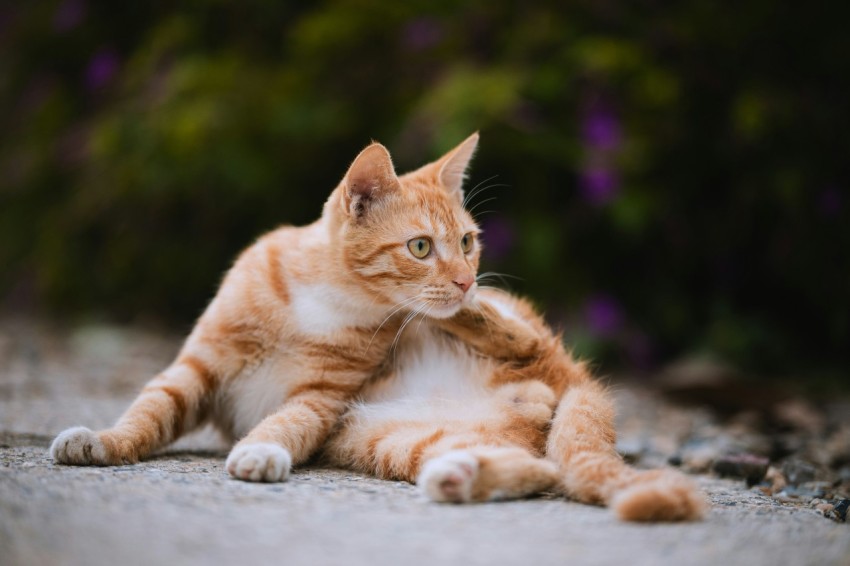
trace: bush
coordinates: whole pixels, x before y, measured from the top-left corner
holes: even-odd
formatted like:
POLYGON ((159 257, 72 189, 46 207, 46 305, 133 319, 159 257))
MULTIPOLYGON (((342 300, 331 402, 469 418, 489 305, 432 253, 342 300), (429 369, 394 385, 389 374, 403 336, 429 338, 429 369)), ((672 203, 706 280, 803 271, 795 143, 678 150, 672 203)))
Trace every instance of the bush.
POLYGON ((847 363, 850 332, 847 140, 840 124, 850 123, 847 88, 838 80, 850 74, 844 19, 807 6, 783 7, 757 0, 728 9, 717 3, 694 1, 652 12, 649 5, 583 1, 556 6, 496 3, 330 1, 313 6, 260 0, 187 2, 180 7, 66 0, 7 4, 0 15, 0 121, 6 134, 0 142, 0 265, 6 266, 0 288, 9 306, 40 306, 54 313, 106 312, 123 319, 155 315, 184 324, 204 308, 230 258, 260 233, 279 224, 311 221, 357 151, 373 137, 389 146, 402 170, 439 155, 474 130, 483 131, 472 182, 491 187, 476 199, 488 246, 484 269, 522 277, 510 285, 536 298, 581 351, 621 365, 650 366, 686 352, 708 351, 756 369, 775 372, 836 367, 847 363))

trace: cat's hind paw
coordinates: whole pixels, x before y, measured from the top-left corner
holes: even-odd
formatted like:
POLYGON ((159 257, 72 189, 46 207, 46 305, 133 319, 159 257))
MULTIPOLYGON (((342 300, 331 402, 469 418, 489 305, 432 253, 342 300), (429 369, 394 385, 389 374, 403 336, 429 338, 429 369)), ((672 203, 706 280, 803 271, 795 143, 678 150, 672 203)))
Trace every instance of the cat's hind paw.
POLYGON ((226 468, 229 474, 235 478, 246 481, 262 482, 277 482, 284 481, 289 478, 291 467, 291 455, 285 448, 271 443, 254 443, 234 447, 226 461, 226 468))
POLYGON ((85 427, 80 426, 67 429, 57 436, 50 447, 50 454, 55 463, 74 465, 108 465, 108 456, 105 446, 96 433, 85 427))
POLYGON ((693 521, 703 517, 708 507, 706 499, 690 479, 676 472, 665 470, 649 481, 636 483, 615 494, 611 502, 611 506, 620 519, 628 521, 693 521))
POLYGON ((429 499, 439 502, 452 502, 457 503, 468 502, 473 499, 473 487, 479 471, 479 464, 477 459, 466 450, 454 450, 426 462, 419 475, 417 482, 423 492, 429 499))

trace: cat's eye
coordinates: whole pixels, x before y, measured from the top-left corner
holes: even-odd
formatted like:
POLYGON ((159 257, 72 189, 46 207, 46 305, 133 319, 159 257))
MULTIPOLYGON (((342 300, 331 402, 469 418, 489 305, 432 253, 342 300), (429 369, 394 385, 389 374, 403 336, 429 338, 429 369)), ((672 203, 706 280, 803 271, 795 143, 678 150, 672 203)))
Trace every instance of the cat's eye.
POLYGON ((407 247, 414 257, 421 259, 425 258, 430 253, 431 247, 431 243, 429 239, 425 238, 416 238, 411 240, 407 243, 407 247))
POLYGON ((461 242, 461 248, 464 253, 469 253, 473 247, 474 237, 472 233, 467 233, 462 237, 461 242))

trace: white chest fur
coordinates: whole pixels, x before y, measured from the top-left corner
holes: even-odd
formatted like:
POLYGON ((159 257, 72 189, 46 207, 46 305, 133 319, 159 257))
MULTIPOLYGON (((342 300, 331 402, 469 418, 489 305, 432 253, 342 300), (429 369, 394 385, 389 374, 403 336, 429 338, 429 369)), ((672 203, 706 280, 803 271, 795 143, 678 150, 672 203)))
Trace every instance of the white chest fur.
POLYGON ((292 288, 292 308, 296 325, 301 333, 316 336, 328 336, 349 327, 370 325, 379 323, 384 312, 357 297, 353 297, 348 290, 329 284, 316 283, 318 284, 295 284, 292 288))

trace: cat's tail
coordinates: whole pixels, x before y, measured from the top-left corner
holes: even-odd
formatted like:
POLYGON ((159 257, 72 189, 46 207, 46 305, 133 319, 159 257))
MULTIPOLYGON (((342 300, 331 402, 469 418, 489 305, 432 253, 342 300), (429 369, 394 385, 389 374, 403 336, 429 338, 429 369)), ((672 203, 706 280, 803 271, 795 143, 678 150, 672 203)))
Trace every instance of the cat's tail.
POLYGON ((603 386, 588 377, 568 387, 557 408, 548 438, 547 456, 559 466, 565 491, 571 498, 587 503, 610 506, 621 519, 633 521, 672 521, 695 520, 702 517, 707 507, 706 500, 691 480, 677 471, 668 469, 643 471, 632 468, 625 463, 615 450, 614 406, 603 386))

